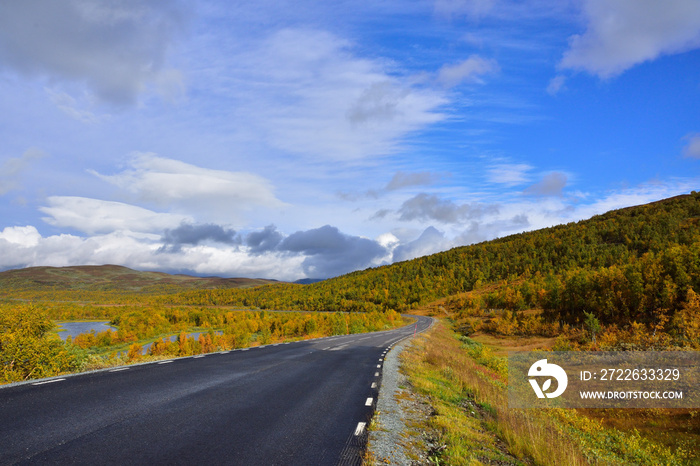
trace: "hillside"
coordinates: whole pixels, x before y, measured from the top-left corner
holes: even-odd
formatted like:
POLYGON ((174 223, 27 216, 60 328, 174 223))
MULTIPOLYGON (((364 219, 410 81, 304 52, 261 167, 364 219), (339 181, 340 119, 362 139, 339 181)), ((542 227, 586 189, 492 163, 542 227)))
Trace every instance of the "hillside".
POLYGON ((149 293, 193 289, 205 289, 216 288, 220 289, 249 287, 275 283, 275 280, 239 278, 199 277, 184 275, 173 275, 160 272, 145 272, 114 265, 104 265, 100 266, 40 267, 32 267, 0 272, 0 291, 50 291, 55 290, 70 291, 110 291, 136 293, 149 293))
POLYGON ((413 260, 353 273, 311 285, 284 284, 244 290, 207 290, 186 292, 166 298, 170 302, 184 304, 230 304, 272 309, 277 308, 313 310, 363 311, 392 309, 404 312, 434 300, 496 284, 485 305, 515 310, 540 307, 552 321, 581 322, 584 311, 592 312, 605 323, 638 321, 653 322, 661 312, 672 316, 688 298, 688 289, 700 291, 700 193, 693 193, 644 205, 613 211, 582 221, 515 235, 474 245, 462 247, 413 260))

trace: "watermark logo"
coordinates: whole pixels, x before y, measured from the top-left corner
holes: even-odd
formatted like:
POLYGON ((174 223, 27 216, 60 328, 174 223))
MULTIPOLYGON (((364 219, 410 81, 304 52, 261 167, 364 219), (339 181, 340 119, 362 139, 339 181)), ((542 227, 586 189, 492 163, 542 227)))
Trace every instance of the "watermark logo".
POLYGON ((542 359, 535 362, 530 368, 528 372, 528 377, 549 377, 541 387, 536 379, 528 379, 538 398, 555 398, 563 394, 566 389, 568 382, 567 374, 561 367, 555 364, 547 363, 547 359, 542 359), (551 388, 552 376, 557 382, 557 387, 555 391, 550 393, 545 393, 551 388))

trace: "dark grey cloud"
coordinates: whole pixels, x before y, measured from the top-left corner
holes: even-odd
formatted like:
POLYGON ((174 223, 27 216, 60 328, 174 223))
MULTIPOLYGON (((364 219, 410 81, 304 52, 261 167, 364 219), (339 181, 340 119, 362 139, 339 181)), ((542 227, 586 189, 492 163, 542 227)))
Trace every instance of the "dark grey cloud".
POLYGON ((396 190, 406 187, 425 185, 431 185, 440 179, 439 175, 431 172, 406 172, 398 171, 384 189, 389 191, 396 190))
POLYGON ((121 105, 132 104, 149 83, 163 88, 176 86, 177 74, 165 69, 166 54, 175 36, 182 30, 186 16, 182 2, 162 0, 103 0, 97 1, 67 0, 58 2, 53 0, 0 1, 0 67, 8 67, 29 76, 46 76, 52 80, 85 83, 100 100, 121 105))
POLYGON ((403 221, 420 220, 426 221, 431 220, 438 221, 442 223, 459 223, 470 219, 477 218, 489 213, 498 213, 498 207, 493 205, 469 204, 457 204, 452 201, 441 199, 434 195, 430 195, 425 193, 421 193, 404 202, 398 211, 399 219, 403 221))
POLYGON ((284 237, 276 228, 275 225, 268 225, 261 231, 251 232, 246 236, 245 243, 253 254, 260 254, 273 250, 277 247, 284 237))
POLYGON ((164 244, 159 251, 164 252, 179 252, 184 245, 196 245, 208 241, 231 245, 240 244, 240 237, 237 236, 235 230, 223 228, 222 226, 214 224, 202 224, 196 225, 183 223, 178 227, 174 229, 166 229, 161 239, 164 244))
POLYGON ((286 252, 307 255, 302 264, 303 270, 308 277, 319 278, 331 277, 372 266, 376 261, 388 253, 387 249, 375 241, 369 239, 343 234, 335 227, 327 225, 322 227, 305 231, 299 231, 290 235, 282 240, 277 249, 286 252))
POLYGON ((561 196, 565 187, 566 187, 568 179, 565 173, 558 172, 554 172, 544 176, 541 181, 529 187, 522 192, 526 195, 539 196, 541 197, 552 196, 561 196))

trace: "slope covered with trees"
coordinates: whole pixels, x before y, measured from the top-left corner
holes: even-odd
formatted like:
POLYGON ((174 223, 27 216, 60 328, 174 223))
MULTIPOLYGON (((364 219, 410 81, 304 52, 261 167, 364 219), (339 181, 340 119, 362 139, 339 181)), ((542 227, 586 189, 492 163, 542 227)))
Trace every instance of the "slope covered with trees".
POLYGON ((498 291, 486 297, 489 306, 517 310, 534 307, 543 309, 550 320, 574 323, 584 319, 584 311, 591 313, 603 323, 652 322, 664 315, 670 318, 684 307, 690 290, 700 291, 700 193, 693 193, 645 205, 613 211, 580 222, 524 233, 403 262, 358 272, 311 285, 283 284, 244 290, 199 290, 166 297, 167 302, 183 304, 231 304, 271 309, 331 310, 344 311, 396 310, 404 312, 439 298, 473 290, 488 284, 499 284, 498 291))

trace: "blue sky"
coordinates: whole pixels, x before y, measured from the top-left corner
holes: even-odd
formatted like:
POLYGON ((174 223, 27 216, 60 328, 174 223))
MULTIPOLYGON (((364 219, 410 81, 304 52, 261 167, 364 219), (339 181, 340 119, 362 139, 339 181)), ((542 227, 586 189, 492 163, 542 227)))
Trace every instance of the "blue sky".
POLYGON ((640 204, 696 190, 700 180, 700 5, 696 0, 555 0, 311 1, 163 1, 27 0, 0 4, 0 269, 45 265, 117 264, 148 270, 293 280, 305 277, 324 278, 528 230, 584 219, 616 208, 640 204))

